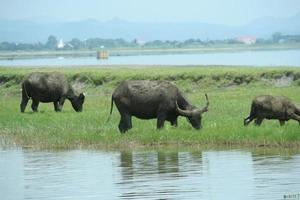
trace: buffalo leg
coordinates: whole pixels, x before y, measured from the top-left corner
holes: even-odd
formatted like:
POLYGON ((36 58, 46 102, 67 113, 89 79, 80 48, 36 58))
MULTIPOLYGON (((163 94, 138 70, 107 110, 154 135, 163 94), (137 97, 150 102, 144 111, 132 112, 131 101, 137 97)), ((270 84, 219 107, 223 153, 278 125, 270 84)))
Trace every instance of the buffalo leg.
POLYGON ((157 129, 160 129, 164 127, 164 123, 166 119, 166 115, 164 113, 160 113, 159 115, 158 113, 157 122, 157 129))
POLYGON ((177 127, 178 123, 177 122, 177 118, 175 119, 170 121, 171 125, 175 127, 177 127))
POLYGON ((263 118, 257 118, 255 121, 255 125, 260 126, 263 120, 263 118))
POLYGON ((281 126, 285 125, 285 121, 283 120, 279 120, 281 126))
POLYGON ((59 111, 61 111, 65 101, 65 98, 63 97, 59 99, 58 106, 59 111))
POLYGON ((126 132, 130 129, 132 128, 131 117, 131 115, 127 114, 122 114, 121 117, 119 124, 119 130, 121 133, 125 133, 126 132))
POLYGON ((125 120, 120 119, 119 125, 118 126, 119 130, 121 133, 125 133, 128 129, 125 122, 123 121, 125 120))
POLYGON ((128 114, 126 114, 126 122, 128 126, 128 130, 132 128, 132 116, 128 114))
POLYGON ((53 102, 54 103, 54 107, 56 112, 60 112, 62 109, 65 99, 66 98, 60 98, 59 101, 53 102))
POLYGON ((32 99, 32 102, 31 107, 34 112, 37 112, 38 107, 39 103, 39 101, 32 99))
POLYGON ((30 99, 26 97, 22 97, 22 99, 20 105, 20 109, 22 113, 24 112, 26 107, 29 100, 30 99))
POLYGON ((54 109, 57 113, 58 112, 62 110, 59 108, 59 103, 60 102, 57 101, 53 102, 54 108, 54 109))
POLYGON ((254 105, 252 103, 251 108, 251 110, 249 116, 248 117, 244 119, 244 126, 246 126, 250 124, 256 117, 257 116, 256 113, 256 109, 254 105))

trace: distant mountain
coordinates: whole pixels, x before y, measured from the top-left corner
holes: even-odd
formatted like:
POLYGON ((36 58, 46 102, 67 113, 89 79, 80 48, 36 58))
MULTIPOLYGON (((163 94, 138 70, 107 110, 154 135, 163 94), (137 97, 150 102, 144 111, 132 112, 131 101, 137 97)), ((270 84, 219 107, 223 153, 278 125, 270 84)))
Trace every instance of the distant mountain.
POLYGON ((300 34, 300 13, 298 13, 298 14, 290 18, 282 18, 266 17, 255 20, 248 24, 244 26, 239 28, 240 33, 245 34, 250 31, 251 35, 255 35, 261 37, 268 37, 275 32, 280 32, 284 34, 292 34, 290 35, 296 34, 300 34))
POLYGON ((284 34, 300 34, 300 13, 290 18, 281 19, 269 17, 262 18, 255 20, 250 23, 243 26, 228 26, 215 24, 199 23, 195 22, 191 23, 144 23, 130 22, 119 19, 115 19, 105 22, 89 19, 89 20, 73 22, 61 22, 49 19, 47 20, 43 18, 35 20, 0 20, 0 42, 4 41, 15 42, 45 42, 49 35, 54 35, 58 38, 61 38, 65 41, 70 40, 73 38, 85 39, 94 37, 107 38, 122 38, 128 40, 133 40, 135 37, 146 41, 155 40, 184 40, 192 38, 198 38, 203 40, 210 39, 219 39, 234 38, 239 36, 248 35, 265 38, 270 36, 275 32, 280 32, 284 34))

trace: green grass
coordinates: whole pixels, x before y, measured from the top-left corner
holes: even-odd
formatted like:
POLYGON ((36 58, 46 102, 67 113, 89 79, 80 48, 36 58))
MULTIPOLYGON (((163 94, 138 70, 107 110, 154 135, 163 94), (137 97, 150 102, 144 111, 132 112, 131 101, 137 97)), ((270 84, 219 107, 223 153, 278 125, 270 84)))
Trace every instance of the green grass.
MULTIPOLYGON (((39 112, 33 113, 30 108, 30 104, 27 105, 26 113, 19 113, 20 94, 19 83, 25 74, 37 69, 17 69, 0 68, 0 130, 0 146, 9 146, 13 145, 25 147, 50 149, 55 148, 94 148, 117 149, 173 147, 193 147, 197 148, 208 147, 225 147, 248 148, 262 147, 279 148, 300 148, 300 127, 296 121, 288 121, 285 126, 281 127, 278 121, 265 120, 260 128, 253 125, 243 127, 243 120, 249 113, 251 100, 256 96, 264 94, 279 95, 286 95, 296 102, 300 103, 300 89, 299 84, 300 70, 295 68, 267 68, 211 67, 175 67, 131 69, 97 69, 93 68, 65 69, 59 70, 65 73, 73 83, 83 83, 82 88, 87 94, 83 113, 75 113, 67 100, 62 113, 55 113, 52 104, 40 103, 39 112), (133 118, 133 127, 127 134, 120 134, 118 129, 119 114, 115 106, 110 123, 105 123, 109 113, 111 94, 116 84, 125 79, 151 79, 156 80, 164 79, 172 81, 182 90, 190 101, 201 108, 205 103, 204 93, 208 93, 210 101, 209 111, 203 115, 203 130, 194 130, 184 117, 179 117, 179 125, 176 129, 166 122, 165 126, 162 130, 156 131, 156 120, 142 120, 133 118), (285 87, 275 87, 272 81, 284 76, 293 74, 294 78, 292 85, 285 87)), ((54 71, 51 69, 38 69, 40 71, 54 71)))

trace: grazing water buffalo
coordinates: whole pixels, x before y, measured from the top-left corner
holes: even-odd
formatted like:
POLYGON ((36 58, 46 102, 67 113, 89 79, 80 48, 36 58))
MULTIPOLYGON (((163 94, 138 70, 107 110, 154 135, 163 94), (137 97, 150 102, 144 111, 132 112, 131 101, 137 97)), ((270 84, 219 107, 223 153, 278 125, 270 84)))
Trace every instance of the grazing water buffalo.
POLYGON ((280 124, 280 125, 284 125, 286 120, 287 121, 291 119, 298 121, 300 125, 300 108, 298 107, 293 103, 286 97, 282 96, 274 96, 266 95, 264 96, 259 96, 254 99, 251 106, 251 110, 250 115, 246 118, 244 120, 244 124, 245 126, 249 124, 253 119, 256 119, 255 122, 256 125, 261 125, 262 121, 266 118, 267 119, 275 119, 279 120, 280 124))
POLYGON ((33 111, 37 111, 38 106, 40 102, 53 102, 55 111, 61 111, 65 100, 65 99, 69 99, 75 111, 80 112, 82 111, 82 109, 85 97, 83 93, 76 95, 76 93, 71 86, 64 75, 58 72, 46 73, 35 72, 30 74, 26 77, 22 83, 22 100, 20 106, 21 112, 24 112, 27 104, 30 98, 32 98, 32 103, 31 107, 33 111))
POLYGON ((132 128, 132 122, 131 120, 132 116, 142 119, 150 119, 157 118, 157 129, 163 128, 165 120, 169 121, 173 126, 177 126, 177 120, 178 116, 185 116, 196 130, 201 128, 201 118, 202 113, 207 112, 209 103, 206 94, 207 105, 202 109, 200 109, 195 106, 190 104, 187 100, 181 93, 177 87, 171 83, 166 81, 140 81, 124 81, 116 88, 112 96, 109 120, 113 109, 113 103, 115 103, 121 116, 119 127, 120 132, 123 133, 132 128))

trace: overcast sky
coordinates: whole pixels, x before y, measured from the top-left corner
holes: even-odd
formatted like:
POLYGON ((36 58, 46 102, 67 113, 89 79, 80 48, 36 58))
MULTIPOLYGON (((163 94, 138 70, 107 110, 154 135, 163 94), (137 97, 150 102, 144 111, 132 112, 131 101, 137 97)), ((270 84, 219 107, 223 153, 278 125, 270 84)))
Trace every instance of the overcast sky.
POLYGON ((106 21, 115 18, 136 22, 200 22, 229 25, 242 25, 261 17, 270 16, 280 18, 285 18, 290 17, 300 12, 300 0, 0 0, 0 19, 40 19, 75 21, 89 19, 94 19, 102 21, 106 21))

